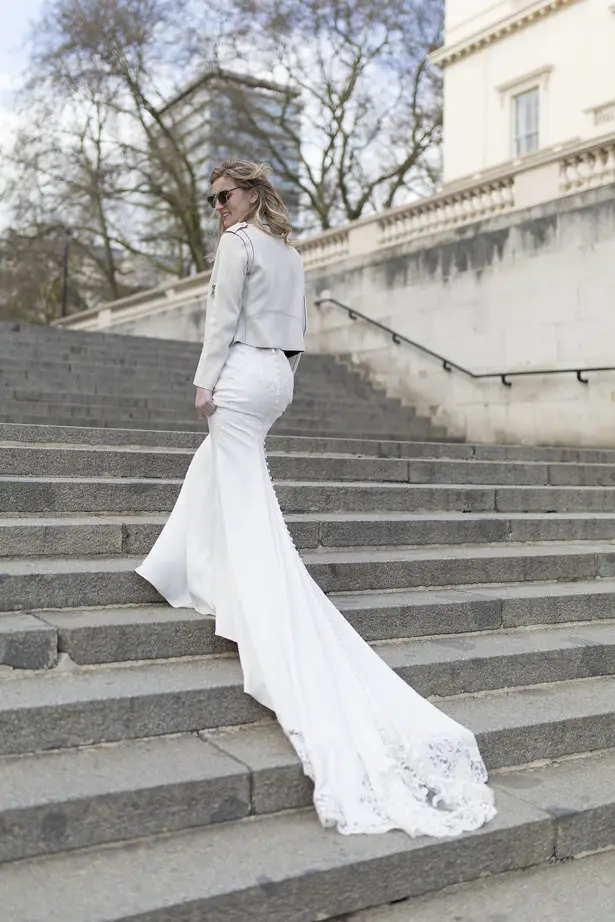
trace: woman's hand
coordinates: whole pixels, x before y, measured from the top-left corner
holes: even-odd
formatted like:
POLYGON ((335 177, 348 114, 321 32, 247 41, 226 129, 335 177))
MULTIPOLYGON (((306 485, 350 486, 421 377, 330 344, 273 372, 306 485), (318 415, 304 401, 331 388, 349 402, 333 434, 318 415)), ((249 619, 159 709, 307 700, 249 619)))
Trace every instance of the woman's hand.
POLYGON ((204 419, 213 415, 216 409, 216 405, 213 399, 213 391, 197 387, 196 390, 195 406, 198 412, 200 419, 204 419))

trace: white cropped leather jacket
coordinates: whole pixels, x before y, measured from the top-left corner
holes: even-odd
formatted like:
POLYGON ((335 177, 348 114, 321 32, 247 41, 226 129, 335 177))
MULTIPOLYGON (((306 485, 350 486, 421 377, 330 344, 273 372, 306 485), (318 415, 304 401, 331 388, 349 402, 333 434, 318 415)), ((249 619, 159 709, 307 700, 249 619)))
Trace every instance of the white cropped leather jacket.
POLYGON ((304 273, 301 258, 296 250, 278 237, 274 237, 252 224, 238 223, 223 233, 220 240, 210 282, 206 313, 204 343, 194 380, 194 385, 210 390, 214 390, 232 344, 238 342, 261 348, 278 348, 294 355, 290 360, 294 370, 303 351, 307 320, 304 273))

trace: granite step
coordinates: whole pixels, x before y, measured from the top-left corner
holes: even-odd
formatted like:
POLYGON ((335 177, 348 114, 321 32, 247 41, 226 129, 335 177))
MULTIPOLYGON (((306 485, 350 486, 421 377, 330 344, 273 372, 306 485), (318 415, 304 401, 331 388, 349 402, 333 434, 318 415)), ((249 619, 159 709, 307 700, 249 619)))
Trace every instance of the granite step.
MULTIPOLYGON (((122 368, 130 365, 136 370, 155 371, 156 366, 175 371, 185 370, 187 365, 194 370, 198 362, 202 349, 201 344, 185 343, 178 349, 169 349, 167 345, 158 341, 158 346, 154 349, 149 344, 143 349, 130 338, 125 340, 122 348, 115 348, 103 339, 96 346, 85 348, 73 344, 56 346, 45 343, 25 343, 0 341, 0 360, 13 368, 29 369, 34 361, 51 365, 69 364, 88 365, 97 370, 103 365, 122 368)), ((300 368, 302 375, 320 375, 330 377, 360 377, 359 369, 332 356, 325 356, 309 352, 303 356, 300 368)))
MULTIPOLYGON (((270 470, 276 479, 297 480, 376 480, 438 485, 473 484, 489 485, 580 486, 615 487, 615 464, 557 462, 497 461, 405 458, 385 458, 363 457, 344 451, 319 453, 314 446, 312 452, 277 452, 273 446, 268 454, 270 470)), ((0 443, 0 469, 3 475, 92 476, 183 478, 194 451, 177 448, 138 448, 23 445, 4 446, 0 443)))
MULTIPOLYGON (((74 339, 59 341, 36 341, 15 337, 9 340, 5 338, 0 339, 0 358, 5 358, 26 363, 31 356, 41 359, 49 358, 58 361, 68 361, 75 358, 82 361, 90 360, 95 364, 106 360, 111 366, 132 360, 136 364, 149 363, 166 359, 171 367, 179 367, 188 360, 197 362, 202 350, 201 342, 178 342, 174 343, 157 339, 141 342, 135 337, 124 337, 114 342, 105 334, 99 335, 99 339, 88 344, 76 343, 74 339)), ((331 355, 308 352, 303 358, 306 368, 324 371, 347 371, 347 364, 331 355)))
MULTIPOLYGON (((402 900, 397 903, 336 917, 335 922, 497 922, 537 922, 560 922, 564 919, 574 922, 611 922, 613 915, 613 881, 615 877, 615 850, 601 851, 597 854, 598 848, 589 847, 574 862, 554 854, 552 861, 530 868, 494 875, 484 879, 445 888, 442 892, 402 900)), ((570 804, 578 803, 571 790, 557 784, 556 793, 561 798, 562 810, 576 812, 570 804)), ((613 822, 600 798, 595 813, 604 816, 605 825, 613 822)), ((579 813, 585 815, 586 805, 590 799, 590 795, 579 806, 579 813)), ((586 778, 579 778, 579 790, 586 790, 586 778)), ((596 767, 589 761, 588 771, 593 772, 596 767)), ((603 781, 601 774, 597 773, 598 780, 603 781)), ((531 775, 526 781, 534 783, 531 775)))
MULTIPOLYGON (((74 385, 75 389, 66 390, 66 381, 62 391, 53 391, 53 408, 70 406, 72 414, 77 406, 86 409, 94 407, 140 408, 157 411, 176 410, 184 412, 194 405, 195 391, 193 387, 174 387, 171 393, 168 386, 136 388, 133 380, 130 387, 118 381, 116 393, 99 389, 95 391, 90 388, 74 385)), ((315 396, 301 388, 299 395, 292 402, 292 412, 298 415, 321 413, 352 413, 359 410, 372 412, 378 410, 405 419, 412 419, 415 415, 414 408, 403 408, 400 402, 384 399, 374 394, 364 397, 335 392, 315 396)), ((0 406, 7 406, 15 401, 15 407, 40 406, 40 395, 43 390, 50 396, 49 385, 42 382, 38 382, 29 389, 6 385, 0 388, 0 406)))
MULTIPOLYGON (((425 512, 572 513, 603 513, 615 511, 615 488, 589 487, 442 485, 345 481, 304 481, 282 480, 276 482, 276 492, 284 513, 372 512, 376 508, 380 513, 425 512)), ((181 485, 181 479, 159 478, 34 477, 0 476, 0 508, 8 515, 38 513, 42 508, 49 514, 62 513, 102 512, 115 513, 171 512, 181 485)))
MULTIPOLYGON (((115 513, 170 512, 177 498, 182 480, 147 478, 69 478, 0 476, 0 508, 7 514, 37 514, 42 508, 49 514, 78 512, 104 512, 115 513)), ((451 487, 435 487, 394 483, 306 482, 285 481, 277 484, 276 489, 282 509, 287 513, 300 512, 321 513, 333 511, 370 512, 375 508, 385 512, 458 510, 463 511, 494 511, 496 501, 496 489, 477 486, 451 487)), ((525 505, 552 508, 561 502, 562 489, 554 496, 553 488, 509 488, 509 494, 500 497, 503 505, 507 496, 510 511, 522 510, 525 505)), ((563 496, 577 512, 592 501, 606 509, 615 509, 615 490, 605 489, 585 495, 587 490, 566 491, 563 496)))
MULTIPOLYGON (((14 475, 60 477, 76 477, 161 478, 183 479, 194 454, 190 451, 162 449, 138 449, 124 450, 88 447, 58 448, 47 446, 28 446, 4 447, 0 445, 0 469, 4 477, 14 475)), ((410 472, 409 467, 431 462, 409 462, 403 459, 358 458, 352 455, 326 455, 294 453, 290 454, 270 452, 268 456, 269 469, 274 478, 289 480, 344 480, 409 482, 411 476, 419 478, 420 470, 410 472)), ((544 465, 539 465, 533 482, 542 482, 544 465)), ((481 471, 477 470, 478 483, 481 471)))
MULTIPOLYGON (((506 629, 575 623, 581 635, 586 622, 598 623, 615 619, 615 579, 583 582, 514 584, 478 584, 471 588, 428 589, 330 594, 331 598, 353 627, 369 642, 498 631, 506 629)), ((58 650, 68 654, 72 661, 82 665, 128 661, 176 658, 235 652, 235 645, 216 636, 213 616, 200 614, 191 609, 174 609, 163 603, 60 609, 0 616, 0 651, 4 637, 4 662, 10 665, 36 669, 55 665, 58 650), (47 645, 46 658, 32 642, 32 633, 37 627, 47 645), (7 649, 12 652, 14 662, 6 660, 7 649), (18 633, 20 618, 23 624, 22 632, 18 633)))
POLYGON ((196 344, 187 343, 183 340, 162 339, 154 337, 125 335, 120 333, 79 330, 64 330, 55 326, 9 321, 0 321, 0 339, 12 345, 17 341, 41 343, 47 346, 55 344, 68 343, 76 345, 86 345, 104 342, 108 344, 110 351, 123 348, 153 348, 157 346, 161 346, 170 351, 176 349, 180 351, 187 347, 195 348, 196 344))
MULTIPOLYGON (((302 549, 322 547, 407 546, 579 541, 615 541, 615 513, 569 514, 443 513, 332 513, 288 514, 286 521, 296 547, 302 549)), ((34 557, 139 555, 148 553, 167 520, 166 514, 143 514, 139 515, 85 514, 0 516, 0 557, 34 557)))
MULTIPOLYGON (((156 372, 135 371, 129 367, 114 369, 101 366, 100 371, 85 374, 81 369, 58 371, 46 367, 35 375, 26 376, 26 372, 4 368, 0 375, 0 399, 2 403, 13 401, 37 401, 45 394, 52 402, 81 403, 97 404, 96 396, 102 396, 120 403, 123 396, 151 397, 161 401, 178 402, 184 400, 190 403, 194 401, 195 389, 193 383, 194 371, 166 371, 162 376, 159 364, 156 372)), ((413 414, 413 407, 403 407, 400 401, 360 379, 356 382, 346 380, 309 376, 307 380, 295 381, 295 402, 311 401, 320 404, 326 403, 329 399, 338 400, 347 405, 357 404, 388 408, 413 414)))
MULTIPOLYGON (((446 441, 450 438, 443 427, 433 426, 421 419, 415 418, 402 432, 386 425, 355 428, 348 425, 333 423, 329 420, 299 419, 287 420, 284 415, 272 428, 273 434, 305 437, 308 432, 313 437, 329 439, 341 437, 358 440, 415 440, 421 443, 428 439, 433 442, 446 441)), ((94 427, 100 431, 133 430, 167 433, 177 433, 194 432, 202 435, 206 434, 206 424, 193 417, 182 419, 179 413, 174 421, 165 420, 119 419, 112 416, 97 419, 56 415, 52 419, 39 413, 27 414, 16 412, 0 413, 0 425, 23 425, 27 427, 39 427, 47 425, 57 428, 63 427, 91 431, 94 427)))
MULTIPOLYGON (((97 420, 109 417, 118 420, 140 419, 144 420, 172 421, 180 412, 186 419, 194 409, 194 395, 171 397, 166 400, 149 402, 147 406, 135 405, 123 405, 116 399, 79 402, 64 401, 47 392, 37 399, 33 394, 29 399, 14 399, 0 391, 0 418, 6 419, 10 415, 20 414, 26 422, 28 417, 44 415, 52 420, 58 417, 73 419, 91 419, 91 426, 97 420)), ((358 400, 349 405, 338 405, 333 397, 326 405, 311 407, 299 401, 297 405, 293 403, 284 414, 284 420, 306 420, 317 421, 321 416, 344 427, 351 424, 368 426, 373 423, 397 424, 401 427, 410 427, 414 419, 421 419, 414 416, 414 411, 406 412, 403 408, 358 400)))
MULTIPOLYGON (((312 783, 304 776, 299 760, 279 727, 271 722, 252 726, 159 737, 0 758, 0 823, 11 828, 11 836, 0 841, 0 863, 186 829, 208 826, 309 807, 312 802, 312 783)), ((562 826, 559 844, 559 858, 583 851, 585 846, 602 847, 615 844, 615 797, 608 776, 615 768, 615 751, 608 750, 544 766, 499 770, 490 777, 498 798, 503 795, 517 796, 559 817, 562 826), (584 779, 591 770, 592 788, 588 792, 584 779), (567 824, 562 814, 564 806, 570 811, 567 824), (576 811, 572 811, 570 798, 574 791, 576 811)))
MULTIPOLYGON (((605 756, 499 776, 494 781, 499 810, 497 818, 478 832, 450 841, 408 837, 400 833, 343 839, 320 827, 312 809, 284 812, 147 837, 110 848, 102 846, 38 858, 0 867, 0 881, 6 922, 127 922, 138 917, 143 922, 183 922, 187 919, 227 922, 230 918, 269 922, 274 918, 294 922, 347 918, 347 913, 421 895, 453 885, 511 871, 535 867, 574 854, 592 851, 614 836, 605 831, 615 809, 612 787, 613 756, 605 756), (586 774, 596 780, 584 797, 586 774)), ((173 803, 163 805, 173 815, 173 803)))
MULTIPOLYGON (((549 544, 495 545, 461 545, 452 547, 342 548, 307 549, 301 555, 311 575, 325 592, 344 592, 514 582, 590 580, 615 576, 615 544, 554 542, 549 544)), ((65 607, 137 604, 160 601, 159 593, 133 571, 143 558, 139 557, 116 557, 3 558, 0 588, 0 611, 8 611, 65 607)))
POLYGON ((57 628, 40 617, 20 610, 12 613, 0 613, 0 675, 5 667, 15 670, 42 670, 54 668, 58 662, 59 637, 57 628))
MULTIPOLYGON (((435 637, 377 644, 376 651, 423 696, 431 696, 448 714, 477 733, 482 754, 492 769, 615 747, 615 650, 613 621, 595 625, 565 626, 440 638, 435 637)), ((41 673, 13 672, 2 678, 0 702, 0 754, 7 755, 251 724, 272 716, 245 693, 238 658, 229 654, 178 660, 65 668, 41 673)))
MULTIPOLYGON (((113 377, 94 372, 89 374, 47 369, 43 372, 29 368, 5 370, 0 371, 0 393, 21 390, 39 393, 44 389, 60 390, 72 394, 89 394, 92 402, 92 396, 98 393, 112 395, 126 394, 168 396, 170 389, 187 397, 194 396, 193 371, 187 371, 184 366, 181 371, 165 371, 164 376, 142 373, 138 369, 120 368, 113 370, 113 377)), ((400 400, 387 397, 384 391, 376 388, 362 378, 351 378, 332 381, 319 373, 303 375, 299 373, 295 382, 296 399, 325 400, 332 396, 347 401, 357 401, 399 406, 400 400)))
MULTIPOLYGON (((336 437, 341 435, 349 438, 366 439, 373 438, 386 440, 397 439, 424 441, 428 439, 435 441, 448 438, 445 428, 431 425, 428 421, 420 418, 409 419, 407 424, 401 428, 388 422, 386 418, 378 417, 378 424, 369 424, 361 419, 338 419, 319 417, 289 417, 285 413, 272 428, 274 433, 303 436, 309 433, 317 437, 336 437)), ((115 412, 99 416, 65 416, 60 413, 50 415, 39 410, 26 413, 12 409, 0 413, 0 423, 35 425, 51 424, 64 427, 111 429, 142 429, 168 431, 186 431, 205 432, 205 423, 195 417, 182 417, 180 413, 169 419, 160 419, 153 413, 152 418, 116 416, 115 412)))
MULTIPOLYGON (((22 378, 35 366, 41 379, 61 379, 70 387, 72 376, 79 376, 100 381, 108 380, 110 374, 128 382, 135 377, 139 381, 145 379, 156 383, 176 381, 192 384, 198 362, 199 352, 171 359, 166 353, 141 355, 130 353, 121 356, 114 356, 104 352, 98 354, 52 353, 45 350, 23 350, 23 356, 17 355, 13 352, 0 355, 3 381, 22 378)), ((327 383, 331 388, 360 386, 365 384, 365 379, 355 371, 340 364, 332 364, 326 367, 318 367, 311 364, 306 355, 301 361, 297 382, 327 383)))
MULTIPOLYGON (((273 434, 267 438, 269 450, 292 452, 336 453, 413 459, 418 458, 432 459, 529 462, 571 462, 579 464, 615 464, 615 450, 572 447, 552 447, 509 445, 487 445, 448 441, 426 442, 402 440, 383 440, 377 437, 349 438, 345 436, 316 438, 311 435, 287 437, 273 434)), ((85 445, 112 447, 162 447, 196 449, 206 435, 204 431, 199 433, 143 429, 106 429, 68 426, 15 424, 0 422, 0 444, 44 443, 56 446, 85 445)))

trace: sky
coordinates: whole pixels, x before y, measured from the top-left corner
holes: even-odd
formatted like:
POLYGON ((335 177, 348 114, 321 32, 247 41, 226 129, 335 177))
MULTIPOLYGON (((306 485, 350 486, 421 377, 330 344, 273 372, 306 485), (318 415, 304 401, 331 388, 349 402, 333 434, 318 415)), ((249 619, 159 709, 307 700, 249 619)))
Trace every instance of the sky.
MULTIPOLYGON (((0 0, 0 153, 9 149, 18 125, 18 117, 15 111, 15 90, 18 85, 21 75, 26 68, 27 58, 24 45, 28 35, 30 23, 40 13, 44 0, 0 0)), ((8 223, 8 213, 0 200, 0 230, 8 223)))
POLYGON ((40 11, 43 5, 43 0, 0 0, 0 142, 4 147, 16 125, 16 119, 13 111, 14 93, 19 77, 26 65, 26 54, 23 46, 27 37, 30 23, 40 11))

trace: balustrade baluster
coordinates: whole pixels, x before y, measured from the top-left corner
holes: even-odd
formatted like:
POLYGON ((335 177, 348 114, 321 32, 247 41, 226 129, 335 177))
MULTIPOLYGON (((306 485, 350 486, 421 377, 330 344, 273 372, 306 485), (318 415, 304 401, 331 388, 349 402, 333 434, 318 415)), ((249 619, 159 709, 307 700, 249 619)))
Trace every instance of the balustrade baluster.
POLYGON ((566 158, 559 163, 559 181, 560 189, 563 193, 569 191, 571 184, 569 172, 569 162, 566 158))

